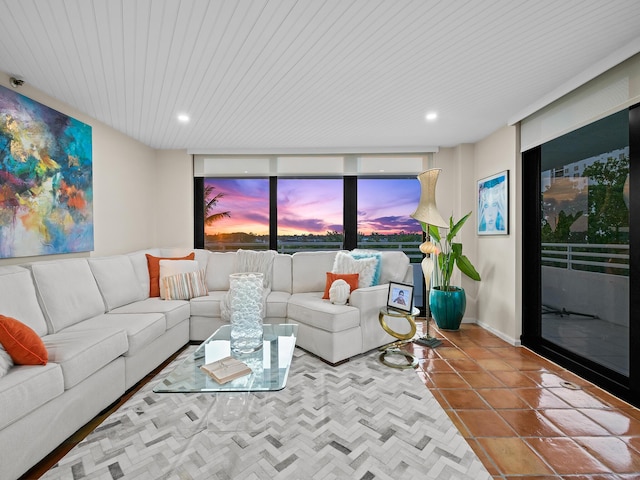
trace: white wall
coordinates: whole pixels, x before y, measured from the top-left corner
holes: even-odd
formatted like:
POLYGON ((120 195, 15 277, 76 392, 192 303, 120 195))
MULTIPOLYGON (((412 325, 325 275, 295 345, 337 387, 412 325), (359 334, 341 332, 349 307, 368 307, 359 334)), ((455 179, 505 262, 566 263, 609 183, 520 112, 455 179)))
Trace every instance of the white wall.
POLYGON ((474 229, 477 229, 477 204, 475 196, 476 181, 505 170, 509 170, 509 234, 497 236, 476 236, 477 252, 477 267, 482 276, 478 291, 478 323, 511 343, 518 344, 522 330, 521 323, 521 292, 520 245, 521 241, 520 226, 520 185, 519 180, 520 160, 517 127, 504 127, 486 138, 475 144, 475 180, 472 185, 474 189, 473 207, 474 215, 474 229))
MULTIPOLYGON (((473 204, 475 195, 473 187, 474 181, 474 154, 475 146, 471 144, 464 144, 451 148, 444 148, 434 155, 434 168, 442 168, 436 188, 436 200, 439 212, 447 222, 453 214, 454 222, 458 221, 469 212, 474 212, 473 204)), ((465 289, 467 300, 467 306, 463 322, 468 323, 477 322, 478 315, 477 306, 478 283, 462 275, 456 267, 452 279, 452 283, 465 289)), ((458 234, 455 241, 463 244, 463 252, 478 269, 474 217, 475 213, 472 214, 458 234)))
POLYGON ((154 231, 156 220, 155 216, 156 212, 155 198, 157 194, 156 184, 157 170, 155 163, 156 151, 108 127, 93 121, 94 203, 94 251, 91 256, 99 256, 123 253, 155 246, 154 231))
POLYGON ((463 323, 476 322, 510 343, 518 345, 521 331, 519 235, 516 216, 519 209, 516 200, 519 190, 519 181, 517 174, 519 169, 518 132, 516 127, 505 127, 473 145, 465 144, 450 148, 444 148, 434 155, 434 166, 442 169, 436 189, 438 209, 446 221, 453 214, 455 222, 471 211, 471 215, 455 239, 463 244, 463 251, 480 273, 482 280, 478 283, 463 275, 456 269, 451 283, 464 287, 467 297, 467 307, 463 323), (510 234, 505 236, 477 236, 477 180, 504 170, 510 170, 510 234))
MULTIPOLYGON (((39 260, 48 260, 56 258, 106 255, 127 252, 155 245, 156 179, 157 175, 156 151, 56 100, 46 95, 25 83, 17 92, 92 126, 93 146, 94 234, 94 252, 88 253, 7 259, 0 259, 0 265, 24 263, 39 260)), ((0 72, 0 84, 11 89, 8 75, 0 72)))
POLYGON ((154 244, 163 247, 172 247, 193 248, 194 244, 194 210, 193 199, 194 195, 193 188, 194 181, 192 156, 185 151, 170 150, 162 150, 157 152, 156 162, 158 175, 156 181, 154 208, 156 212, 155 239, 154 244))

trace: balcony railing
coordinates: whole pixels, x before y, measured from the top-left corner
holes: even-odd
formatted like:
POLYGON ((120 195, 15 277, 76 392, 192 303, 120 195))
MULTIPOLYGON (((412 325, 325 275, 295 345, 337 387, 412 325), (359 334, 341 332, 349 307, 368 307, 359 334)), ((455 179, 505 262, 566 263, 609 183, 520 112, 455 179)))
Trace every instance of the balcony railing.
MULTIPOLYGON (((404 251, 410 259, 411 263, 418 263, 422 260, 423 256, 419 249, 420 241, 406 242, 399 242, 387 241, 375 242, 367 241, 358 244, 358 248, 366 249, 385 250, 397 250, 404 251)), ((284 242, 278 242, 277 249, 279 253, 291 254, 300 251, 325 250, 338 250, 342 249, 342 242, 338 241, 286 241, 284 242)), ((235 251, 239 249, 264 250, 269 249, 268 244, 264 243, 216 243, 205 245, 205 248, 214 251, 235 251)))
POLYGON ((629 276, 629 245, 617 244, 578 244, 556 243, 542 243, 541 258, 543 266, 573 270, 577 270, 625 276, 629 276))

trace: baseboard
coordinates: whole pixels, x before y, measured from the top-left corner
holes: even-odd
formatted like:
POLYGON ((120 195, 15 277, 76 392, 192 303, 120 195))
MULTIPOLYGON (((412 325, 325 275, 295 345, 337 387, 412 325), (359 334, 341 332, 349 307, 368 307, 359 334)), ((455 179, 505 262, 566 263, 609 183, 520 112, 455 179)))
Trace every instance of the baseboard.
POLYGON ((475 321, 474 323, 488 331, 513 346, 521 346, 521 343, 520 339, 515 339, 492 327, 484 322, 475 321))

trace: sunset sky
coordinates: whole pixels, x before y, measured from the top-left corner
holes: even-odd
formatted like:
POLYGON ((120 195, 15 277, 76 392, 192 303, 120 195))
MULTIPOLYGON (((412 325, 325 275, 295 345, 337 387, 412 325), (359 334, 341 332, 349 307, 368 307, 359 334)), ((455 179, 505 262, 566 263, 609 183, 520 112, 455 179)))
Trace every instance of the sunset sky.
MULTIPOLYGON (((342 214, 343 206, 342 179, 278 179, 278 235, 324 234, 328 231, 342 231, 342 214)), ((420 186, 417 179, 359 179, 358 184, 358 231, 367 234, 374 232, 385 234, 404 232, 421 233, 420 224, 409 217, 419 202, 420 186)), ((214 193, 225 193, 211 213, 229 211, 232 218, 225 218, 206 228, 204 232, 208 235, 239 232, 267 235, 269 228, 269 179, 205 179, 205 185, 215 186, 214 193)))

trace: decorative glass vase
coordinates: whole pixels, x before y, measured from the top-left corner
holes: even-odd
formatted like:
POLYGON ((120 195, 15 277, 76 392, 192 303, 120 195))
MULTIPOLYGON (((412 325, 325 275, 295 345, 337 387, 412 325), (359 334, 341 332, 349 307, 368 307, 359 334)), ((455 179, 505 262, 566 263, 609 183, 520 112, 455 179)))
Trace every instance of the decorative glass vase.
POLYGON ((230 275, 229 305, 230 315, 230 347, 232 352, 238 354, 246 354, 260 350, 263 346, 263 273, 237 273, 230 275))

